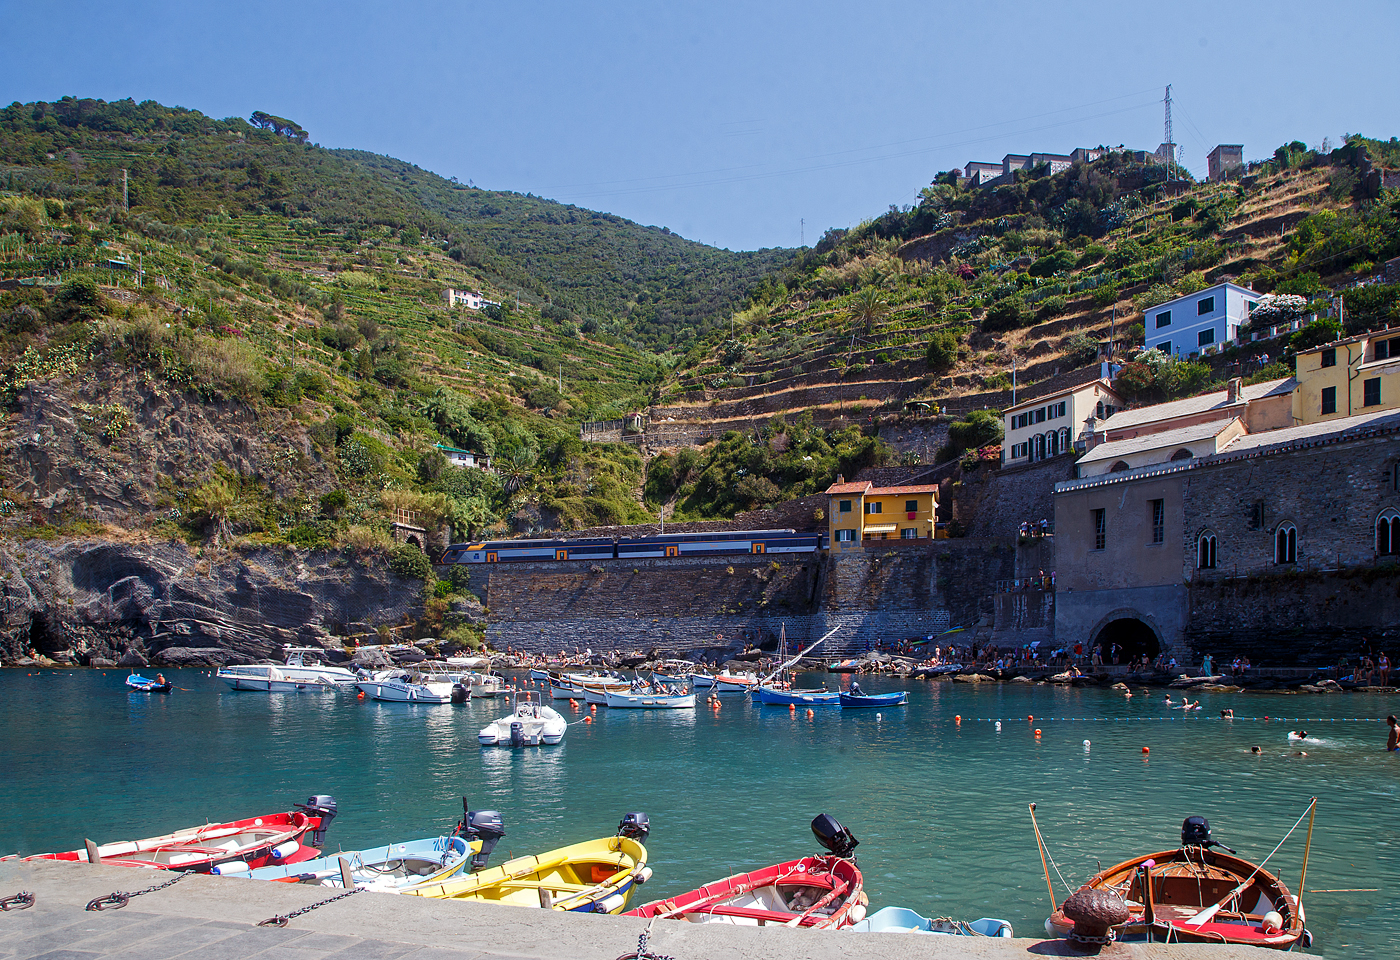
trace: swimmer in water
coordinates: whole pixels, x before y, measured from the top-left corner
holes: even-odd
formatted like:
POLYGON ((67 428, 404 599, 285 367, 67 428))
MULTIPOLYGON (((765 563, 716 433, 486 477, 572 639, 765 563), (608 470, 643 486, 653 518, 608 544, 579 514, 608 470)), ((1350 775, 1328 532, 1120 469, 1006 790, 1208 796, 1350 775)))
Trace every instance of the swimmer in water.
POLYGON ((1256 745, 1251 747, 1251 753, 1255 755, 1260 755, 1262 751, 1261 752, 1261 747, 1256 745))
POLYGON ((1164 697, 1164 703, 1168 705, 1172 705, 1173 703, 1172 699, 1168 693, 1164 697))
POLYGON ((1221 711, 1221 719, 1233 719, 1234 717, 1232 709, 1226 709, 1221 711))
POLYGON ((1307 739, 1307 730, 1302 730, 1290 733, 1290 739, 1301 740, 1307 739))

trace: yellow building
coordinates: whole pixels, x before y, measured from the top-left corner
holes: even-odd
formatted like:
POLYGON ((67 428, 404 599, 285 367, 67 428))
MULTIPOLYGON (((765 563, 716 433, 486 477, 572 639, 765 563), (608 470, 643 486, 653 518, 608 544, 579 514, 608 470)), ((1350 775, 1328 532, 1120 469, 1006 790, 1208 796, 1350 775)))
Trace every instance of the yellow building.
POLYGON ((830 546, 833 553, 863 549, 864 541, 896 539, 933 539, 936 535, 937 485, 924 485, 877 487, 870 482, 845 482, 838 476, 838 481, 828 488, 830 546))
POLYGON ((1309 424, 1400 407, 1400 330, 1387 330, 1365 334, 1319 346, 1298 354, 1296 375, 1298 386, 1292 398, 1292 415, 1295 423, 1309 424))

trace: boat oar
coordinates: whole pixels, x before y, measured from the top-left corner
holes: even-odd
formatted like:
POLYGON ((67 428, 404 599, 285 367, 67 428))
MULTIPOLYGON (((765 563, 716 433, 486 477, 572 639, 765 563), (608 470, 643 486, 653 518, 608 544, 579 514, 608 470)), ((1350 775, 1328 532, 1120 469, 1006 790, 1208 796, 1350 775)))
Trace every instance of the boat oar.
POLYGON ((1314 797, 1310 802, 1309 808, 1304 812, 1271 852, 1250 874, 1242 883, 1231 891, 1221 900, 1184 921, 1182 925, 1199 926, 1207 922, 1216 915, 1223 906, 1247 888, 1264 866, 1281 847, 1301 823, 1303 819, 1313 813, 1318 798, 1314 797))
POLYGON ((1299 885, 1296 899, 1301 909, 1301 900, 1305 883, 1309 855, 1313 830, 1313 825, 1315 817, 1315 801, 1310 806, 1311 812, 1306 840, 1299 885))

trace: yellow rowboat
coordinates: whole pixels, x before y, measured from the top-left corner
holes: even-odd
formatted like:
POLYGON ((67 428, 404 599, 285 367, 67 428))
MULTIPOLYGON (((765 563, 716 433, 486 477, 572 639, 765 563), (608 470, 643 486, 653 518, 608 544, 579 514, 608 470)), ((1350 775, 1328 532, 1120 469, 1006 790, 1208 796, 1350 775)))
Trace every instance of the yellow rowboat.
POLYGON ((624 910, 635 886, 644 883, 651 875, 643 842, 650 831, 646 814, 632 813, 623 818, 618 835, 581 842, 538 855, 516 858, 469 876, 415 886, 403 894, 442 899, 472 900, 567 911, 618 914, 624 910))

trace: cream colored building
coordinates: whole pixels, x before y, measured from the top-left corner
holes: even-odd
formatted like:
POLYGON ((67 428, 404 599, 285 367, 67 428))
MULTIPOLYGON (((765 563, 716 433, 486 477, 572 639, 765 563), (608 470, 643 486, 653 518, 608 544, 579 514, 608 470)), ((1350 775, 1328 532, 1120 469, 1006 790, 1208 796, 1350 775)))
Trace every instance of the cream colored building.
POLYGON ((1310 424, 1400 407, 1400 330, 1384 330, 1337 341, 1297 354, 1297 376, 1298 386, 1293 396, 1292 415, 1295 423, 1310 424))
POLYGON ((1004 438, 1002 448, 1002 463, 1007 466, 1029 463, 1070 452, 1083 433, 1092 427, 1090 422, 1109 417, 1124 406, 1124 402, 1112 388, 1108 380, 1098 379, 1075 387, 1014 405, 1003 412, 1004 438))
POLYGON ((866 541, 895 539, 904 540, 935 539, 938 489, 937 484, 882 487, 876 487, 870 482, 845 482, 838 476, 838 482, 828 487, 829 507, 828 513, 830 548, 833 553, 861 550, 866 541))

